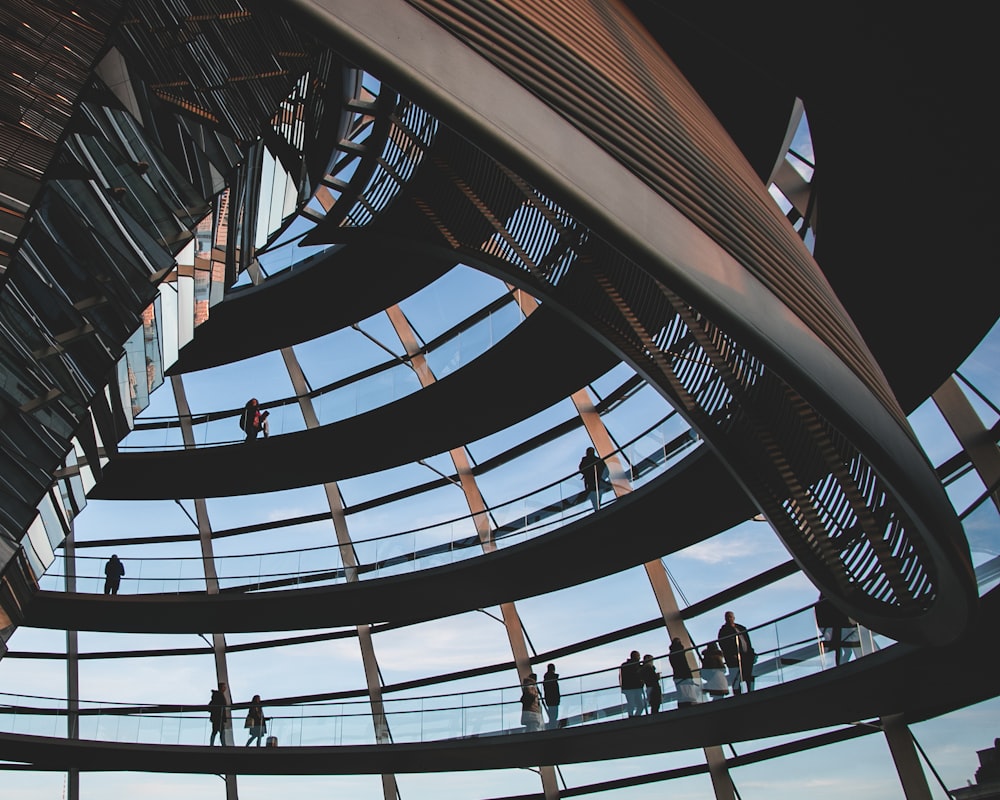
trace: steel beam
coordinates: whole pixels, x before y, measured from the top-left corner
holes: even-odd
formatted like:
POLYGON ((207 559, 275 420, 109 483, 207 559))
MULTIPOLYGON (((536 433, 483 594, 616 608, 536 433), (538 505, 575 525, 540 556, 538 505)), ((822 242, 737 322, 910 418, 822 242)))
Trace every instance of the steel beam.
POLYGON ((961 445, 968 455, 973 466, 991 494, 994 503, 1000 510, 1000 448, 980 418, 953 375, 933 394, 933 400, 961 445))
POLYGON ((883 732, 887 741, 904 793, 906 800, 932 800, 930 790, 908 727, 902 714, 886 715, 881 718, 883 732))
MULTIPOLYGON (((219 594, 219 583, 214 557, 211 526, 205 498, 195 498, 194 502, 207 594, 219 594)), ((227 707, 221 738, 221 745, 233 747, 234 743, 232 724, 232 701, 227 662, 225 634, 221 632, 212 632, 212 649, 217 681, 220 686, 224 684, 227 707)), ((190 410, 181 376, 171 376, 171 383, 185 448, 196 447, 190 410)), ((224 778, 226 786, 226 800, 238 800, 237 774, 226 774, 224 778)))
MULTIPOLYGON (((459 483, 468 504, 483 552, 487 554, 496 550, 488 507, 479 489, 464 446, 450 450, 450 455, 459 478, 459 483)), ((415 332, 402 310, 397 304, 385 310, 387 315, 410 360, 410 364, 423 388, 436 382, 436 378, 425 358, 415 332)), ((500 603, 500 610, 520 681, 533 672, 522 625, 514 601, 500 603)), ((557 800, 559 793, 554 766, 542 765, 539 769, 545 800, 557 800)))
MULTIPOLYGON (((375 736, 377 744, 390 744, 392 740, 384 705, 380 673, 369 624, 363 624, 356 627, 370 703, 375 736)), ((325 483, 324 488, 347 581, 353 583, 359 580, 357 558, 347 523, 343 499, 336 483, 325 483)), ((314 429, 321 425, 309 395, 309 385, 292 347, 281 348, 281 354, 307 428, 314 429)), ((398 785, 394 773, 381 773, 384 800, 397 800, 399 795, 398 785)))

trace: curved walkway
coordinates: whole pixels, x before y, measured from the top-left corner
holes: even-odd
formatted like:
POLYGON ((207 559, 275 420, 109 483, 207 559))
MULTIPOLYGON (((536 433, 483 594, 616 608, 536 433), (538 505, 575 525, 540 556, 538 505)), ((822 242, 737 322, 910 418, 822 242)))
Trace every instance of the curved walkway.
POLYGON ((372 411, 320 428, 276 436, 251 443, 186 450, 116 454, 104 468, 103 478, 87 496, 99 499, 169 499, 231 496, 296 488, 368 474, 426 458, 490 435, 544 410, 605 373, 620 361, 602 345, 581 332, 555 311, 543 306, 485 354, 434 384, 372 411))
POLYGON ((243 594, 100 595, 39 591, 25 611, 25 625, 44 628, 128 632, 236 632, 300 630, 366 623, 422 621, 554 591, 621 571, 698 542, 749 518, 756 508, 711 450, 703 447, 649 485, 618 500, 608 508, 529 542, 452 564, 403 575, 324 587, 243 594), (421 597, 419 607, 400 601, 400 597, 421 597), (560 563, 560 570, 551 570, 552 563, 560 563))
POLYGON ((395 304, 442 276, 456 265, 438 254, 418 253, 411 248, 395 247, 384 239, 375 237, 363 246, 335 246, 258 285, 231 290, 223 301, 212 307, 209 318, 198 327, 196 337, 180 350, 179 358, 165 373, 173 375, 226 364, 313 339, 360 321, 395 304))
MULTIPOLYGON (((0 734, 0 758, 53 768, 116 771, 126 764, 135 771, 255 774, 343 774, 410 773, 521 767, 528 764, 565 764, 683 750, 794 733, 900 713, 909 724, 984 700, 993 694, 992 664, 984 659, 963 665, 963 678, 945 693, 924 691, 955 668, 955 654, 979 646, 975 625, 953 648, 917 648, 901 644, 834 669, 741 696, 657 715, 514 736, 472 738, 416 744, 257 748, 168 745, 128 745, 86 741, 73 742, 49 737, 0 734)), ((998 613, 998 591, 992 591, 983 601, 984 620, 998 613)))

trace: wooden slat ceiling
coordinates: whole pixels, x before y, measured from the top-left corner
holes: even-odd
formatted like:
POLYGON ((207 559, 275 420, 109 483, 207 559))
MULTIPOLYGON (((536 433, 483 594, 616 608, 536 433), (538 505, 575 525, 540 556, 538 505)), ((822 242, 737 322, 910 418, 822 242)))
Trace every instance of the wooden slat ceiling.
POLYGON ((0 274, 6 271, 33 202, 41 187, 42 181, 75 108, 78 96, 105 44, 108 33, 122 5, 122 0, 92 0, 86 3, 58 0, 43 5, 21 0, 6 0, 0 7, 0 112, 0 274))

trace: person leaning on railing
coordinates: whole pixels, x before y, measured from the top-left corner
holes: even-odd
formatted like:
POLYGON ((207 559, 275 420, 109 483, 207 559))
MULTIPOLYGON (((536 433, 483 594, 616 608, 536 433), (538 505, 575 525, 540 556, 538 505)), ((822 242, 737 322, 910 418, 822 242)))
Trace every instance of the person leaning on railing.
POLYGON ((642 664, 640 668, 640 673, 645 689, 645 700, 651 714, 658 713, 662 700, 662 692, 660 684, 660 675, 655 666, 654 659, 651 654, 646 654, 643 658, 642 664))
POLYGON ((730 668, 729 681, 735 694, 742 694, 742 682, 746 683, 748 692, 753 690, 754 681, 753 667, 756 657, 747 628, 740 624, 736 623, 734 611, 726 611, 724 617, 724 623, 720 628, 718 634, 718 644, 724 655, 726 665, 730 668))
POLYGON ((639 651, 632 650, 626 661, 619 666, 619 682, 620 688, 625 697, 625 709, 628 717, 634 717, 642 714, 645 701, 644 688, 640 671, 641 665, 639 651))
POLYGON ((727 681, 725 657, 716 642, 710 642, 701 654, 702 665, 701 676, 704 682, 704 688, 713 699, 726 696, 729 691, 729 685, 727 681))
POLYGON ((537 678, 536 674, 531 673, 522 680, 522 693, 520 698, 521 708, 521 724, 524 725, 525 732, 533 732, 542 730, 543 725, 539 695, 536 682, 537 678))
POLYGON ((688 662, 684 645, 679 637, 673 637, 670 646, 670 651, 668 657, 677 694, 677 704, 679 708, 694 705, 702 701, 702 689, 695 682, 692 669, 688 662))
POLYGON ((113 554, 106 563, 104 569, 106 579, 104 587, 104 595, 118 595, 121 578, 125 575, 125 567, 116 554, 113 554))

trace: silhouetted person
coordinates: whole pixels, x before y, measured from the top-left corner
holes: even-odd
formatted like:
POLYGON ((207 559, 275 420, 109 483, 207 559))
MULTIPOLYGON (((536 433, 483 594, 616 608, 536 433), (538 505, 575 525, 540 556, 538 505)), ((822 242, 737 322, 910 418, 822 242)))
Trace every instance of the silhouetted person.
POLYGON ((125 574, 125 568, 123 564, 114 553, 106 563, 104 569, 106 577, 104 588, 104 595, 117 595, 119 588, 121 579, 125 574))
POLYGON ((684 645, 679 637, 673 637, 669 649, 669 654, 668 658, 674 680, 693 678, 693 672, 687 660, 684 645))
POLYGON ((558 726, 558 716, 561 697, 559 682, 559 675, 556 673, 554 664, 549 664, 546 671, 543 676, 542 686, 543 688, 543 695, 548 721, 547 727, 551 729, 558 726))
POLYGON ((229 703, 226 695, 227 687, 226 683, 220 682, 217 689, 213 689, 208 707, 212 728, 209 745, 213 745, 217 734, 220 739, 220 744, 226 745, 224 730, 229 719, 229 703))
POLYGON ((696 704, 701 701, 702 694, 701 689, 694 681, 692 669, 688 661, 683 643, 679 637, 673 637, 670 645, 668 657, 677 694, 677 703, 679 708, 696 704))
POLYGON ((591 502, 595 511, 599 510, 601 501, 602 483, 606 481, 609 473, 606 464, 602 458, 597 455, 594 447, 587 447, 584 456, 581 460, 578 468, 583 480, 586 493, 588 498, 591 502))
POLYGON ((729 684, 726 677, 726 664, 724 655, 715 642, 710 642, 701 654, 702 665, 701 674, 705 689, 713 699, 726 696, 729 691, 729 684))
POLYGON ((735 622, 735 613, 727 610, 724 617, 724 624, 720 628, 718 634, 718 644, 724 655, 726 664, 729 668, 729 681, 735 694, 742 694, 742 682, 747 683, 747 691, 753 691, 753 664, 756 658, 747 629, 743 626, 735 622))
POLYGON ((251 398, 246 404, 241 414, 239 425, 246 435, 245 441, 249 442, 256 439, 259 433, 263 432, 265 438, 268 438, 269 432, 267 420, 269 413, 267 410, 261 410, 257 398, 251 398))
POLYGON ((537 676, 533 672, 522 680, 522 693, 520 700, 522 709, 521 716, 521 722, 525 728, 525 732, 533 732, 542 730, 543 725, 541 712, 539 695, 536 682, 537 676))
POLYGON ((658 713, 662 700, 662 692, 660 684, 660 675, 655 666, 653 656, 648 654, 643 657, 642 664, 640 668, 640 674, 645 690, 645 700, 651 714, 658 713))
POLYGON ((250 746, 252 741, 256 740, 256 746, 260 747, 262 738, 266 731, 266 718, 264 717, 260 695, 254 695, 248 710, 245 726, 251 732, 245 746, 250 746))
POLYGON ((619 681, 621 690, 625 696, 627 717, 632 717, 641 715, 644 703, 644 689, 640 669, 641 664, 639 652, 632 650, 627 661, 621 664, 619 671, 619 681))

